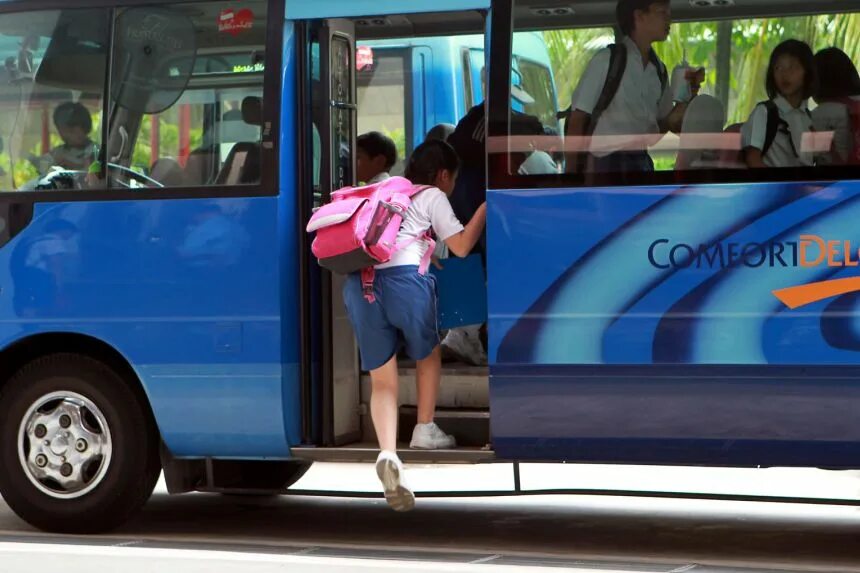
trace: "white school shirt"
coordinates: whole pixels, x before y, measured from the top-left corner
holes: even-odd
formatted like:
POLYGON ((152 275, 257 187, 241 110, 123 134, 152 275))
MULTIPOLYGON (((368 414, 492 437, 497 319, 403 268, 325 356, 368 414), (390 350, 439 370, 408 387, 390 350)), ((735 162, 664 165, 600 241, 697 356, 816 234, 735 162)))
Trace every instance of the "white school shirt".
MULTIPOLYGON (((810 166, 814 165, 814 152, 802 148, 803 134, 812 131, 812 120, 808 112, 807 103, 805 99, 797 109, 781 96, 777 96, 774 101, 779 111, 779 116, 788 126, 791 136, 790 138, 783 128, 779 129, 769 150, 763 157, 763 162, 770 167, 789 167, 810 166)), ((765 142, 767 125, 767 108, 763 105, 757 105, 741 129, 742 149, 751 147, 762 150, 765 142)))
POLYGON ((382 171, 372 178, 366 183, 368 185, 375 184, 386 180, 392 177, 387 171, 382 171))
MULTIPOLYGON (((659 141, 662 136, 658 122, 666 118, 673 109, 670 85, 663 91, 658 71, 650 59, 643 65, 641 52, 633 40, 625 35, 621 43, 627 50, 626 66, 617 91, 612 101, 599 118, 590 145, 590 152, 599 158, 620 150, 643 150, 659 141), (601 136, 629 136, 621 138, 602 139, 601 136)), ((611 52, 608 47, 597 52, 588 65, 572 97, 572 108, 589 114, 593 113, 608 76, 611 52)))
MULTIPOLYGON (((825 102, 812 111, 812 121, 817 132, 833 132, 833 148, 843 161, 847 158, 852 148, 852 127, 848 108, 844 103, 836 102, 825 102)), ((856 101, 860 101, 860 95, 849 98, 856 101)), ((832 162, 828 156, 824 161, 828 163, 832 162)))
MULTIPOLYGON (((419 237, 432 228, 439 242, 442 242, 465 229, 454 213, 447 196, 439 189, 435 187, 430 187, 413 196, 411 205, 407 211, 396 239, 397 243, 402 243, 419 237)), ((389 262, 374 267, 380 269, 406 265, 420 265, 421 261, 429 246, 427 241, 419 239, 394 254, 389 262)))

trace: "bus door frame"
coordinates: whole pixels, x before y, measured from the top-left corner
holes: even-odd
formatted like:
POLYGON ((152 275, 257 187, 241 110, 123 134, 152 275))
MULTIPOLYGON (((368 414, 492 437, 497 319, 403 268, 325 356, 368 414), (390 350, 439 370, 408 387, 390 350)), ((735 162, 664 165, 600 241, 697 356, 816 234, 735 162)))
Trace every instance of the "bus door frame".
MULTIPOLYGON (((323 89, 323 124, 320 133, 320 183, 323 204, 329 200, 331 192, 341 187, 355 184, 356 157, 355 150, 357 123, 357 107, 355 73, 356 34, 354 22, 342 19, 329 19, 324 21, 320 31, 320 77, 323 89), (337 39, 346 40, 349 49, 347 94, 336 94, 333 80, 332 45, 337 39), (340 111, 350 114, 349 150, 350 154, 348 172, 335 161, 335 114, 340 111)), ((322 337, 321 398, 322 446, 336 446, 357 441, 361 438, 359 356, 355 339, 340 292, 345 278, 322 270, 322 337)))

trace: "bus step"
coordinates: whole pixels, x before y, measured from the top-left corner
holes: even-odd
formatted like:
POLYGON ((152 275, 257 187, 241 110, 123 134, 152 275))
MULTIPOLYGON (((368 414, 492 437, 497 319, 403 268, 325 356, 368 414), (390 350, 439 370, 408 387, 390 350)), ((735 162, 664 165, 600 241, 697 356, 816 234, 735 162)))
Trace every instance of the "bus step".
MULTIPOLYGON (((485 409, 489 407, 489 375, 487 367, 476 367, 461 365, 443 368, 442 379, 437 399, 437 407, 442 408, 458 408, 485 409)), ((417 394, 414 368, 406 367, 399 370, 399 396, 401 404, 412 406, 417 405, 417 394)), ((369 404, 370 396, 370 377, 366 373, 361 376, 361 402, 369 404)))
MULTIPOLYGON (((469 447, 483 447, 490 443, 490 413, 488 409, 452 409, 436 408, 435 421, 443 431, 454 436, 458 446, 469 447)), ((401 406, 399 412, 399 440, 408 443, 411 439, 412 433, 417 420, 417 408, 413 406, 401 406)))
MULTIPOLYGON (((398 455, 404 463, 421 464, 470 464, 492 462, 495 458, 494 452, 486 447, 479 448, 460 447, 448 450, 415 450, 409 449, 408 442, 400 442, 398 446, 398 455)), ((379 455, 379 445, 375 442, 360 442, 341 447, 295 447, 290 450, 296 459, 308 461, 327 462, 374 463, 379 455)))

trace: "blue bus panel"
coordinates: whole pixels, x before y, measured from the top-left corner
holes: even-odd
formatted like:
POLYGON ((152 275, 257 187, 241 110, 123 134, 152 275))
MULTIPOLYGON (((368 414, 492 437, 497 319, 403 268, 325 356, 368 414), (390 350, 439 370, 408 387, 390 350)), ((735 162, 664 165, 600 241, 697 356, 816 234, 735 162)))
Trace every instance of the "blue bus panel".
POLYGON ((95 338, 118 350, 133 367, 143 383, 165 443, 175 456, 289 457, 287 441, 298 442, 297 391, 283 389, 297 384, 298 368, 294 343, 283 344, 280 301, 278 198, 121 201, 36 204, 33 221, 0 251, 0 267, 11 282, 4 285, 0 299, 0 349, 30 336, 46 333, 77 333, 95 338))
POLYGON ((860 209, 860 183, 845 181, 826 183, 782 183, 664 187, 491 191, 488 218, 491 389, 494 445, 502 457, 706 463, 750 462, 801 465, 837 460, 855 464, 860 450, 860 423, 855 412, 860 399, 860 323, 857 312, 860 299, 850 283, 829 281, 856 276, 860 243, 854 228, 860 209))

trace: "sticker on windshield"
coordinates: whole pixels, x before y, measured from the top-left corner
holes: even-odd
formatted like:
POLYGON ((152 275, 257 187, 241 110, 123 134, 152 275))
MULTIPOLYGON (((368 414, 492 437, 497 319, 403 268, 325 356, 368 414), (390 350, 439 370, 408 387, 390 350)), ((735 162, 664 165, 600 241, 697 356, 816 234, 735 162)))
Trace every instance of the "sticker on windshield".
POLYGON ((254 22, 254 15, 252 10, 246 8, 236 11, 228 8, 221 11, 219 16, 218 27, 219 32, 226 33, 236 36, 242 32, 252 29, 254 22))

